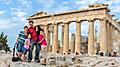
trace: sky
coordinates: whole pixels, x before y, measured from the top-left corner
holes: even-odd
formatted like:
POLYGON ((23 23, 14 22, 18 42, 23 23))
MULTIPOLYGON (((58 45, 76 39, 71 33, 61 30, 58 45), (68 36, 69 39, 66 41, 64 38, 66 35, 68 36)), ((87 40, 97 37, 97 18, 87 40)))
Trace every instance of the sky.
MULTIPOLYGON (((8 36, 8 43, 10 47, 13 47, 14 44, 18 33, 22 30, 25 25, 27 25, 27 20, 26 20, 28 16, 30 16, 37 12, 43 11, 53 14, 51 13, 56 13, 61 12, 75 10, 80 10, 80 9, 88 7, 88 4, 102 3, 109 4, 109 8, 111 9, 111 14, 115 14, 115 17, 113 18, 118 18, 119 20, 120 16, 120 0, 0 0, 0 33, 3 32, 8 36)), ((88 35, 86 31, 87 30, 88 30, 87 28, 88 24, 84 23, 82 25, 82 35, 88 36, 86 35, 88 35)), ((70 24, 70 34, 74 32, 75 32, 75 27, 73 28, 71 27, 76 25, 74 24, 76 23, 71 23, 73 24, 70 24)))

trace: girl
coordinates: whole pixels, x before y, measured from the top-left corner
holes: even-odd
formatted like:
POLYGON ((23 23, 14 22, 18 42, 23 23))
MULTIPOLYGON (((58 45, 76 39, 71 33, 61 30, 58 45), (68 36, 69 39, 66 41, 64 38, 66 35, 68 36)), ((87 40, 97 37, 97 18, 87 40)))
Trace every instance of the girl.
POLYGON ((22 57, 23 58, 21 58, 23 62, 25 62, 27 58, 25 57, 27 56, 25 56, 30 47, 31 43, 30 45, 31 34, 29 32, 28 37, 25 41, 24 46, 22 57))
POLYGON ((44 59, 42 64, 46 65, 46 58, 47 54, 46 56, 47 48, 47 44, 44 34, 44 32, 40 27, 39 25, 38 28, 40 28, 40 29, 38 37, 38 41, 39 39, 38 44, 42 45, 41 46, 42 58, 44 59))

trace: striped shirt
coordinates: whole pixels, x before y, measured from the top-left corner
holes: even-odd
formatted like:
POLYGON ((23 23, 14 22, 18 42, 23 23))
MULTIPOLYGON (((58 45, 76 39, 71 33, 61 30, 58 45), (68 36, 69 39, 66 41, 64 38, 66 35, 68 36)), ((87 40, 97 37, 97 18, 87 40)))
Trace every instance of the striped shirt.
POLYGON ((27 36, 24 35, 24 31, 20 31, 19 35, 17 36, 19 36, 18 41, 19 42, 23 43, 24 45, 25 39, 27 39, 27 36))

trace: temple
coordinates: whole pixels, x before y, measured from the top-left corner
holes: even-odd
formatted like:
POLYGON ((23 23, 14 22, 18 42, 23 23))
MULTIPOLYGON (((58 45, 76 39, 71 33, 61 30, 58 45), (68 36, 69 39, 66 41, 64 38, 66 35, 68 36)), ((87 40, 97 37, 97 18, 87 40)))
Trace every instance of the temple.
MULTIPOLYGON (((109 13, 110 11, 107 4, 92 4, 88 6, 88 8, 72 11, 64 12, 62 13, 48 14, 45 12, 40 12, 33 14, 35 15, 29 16, 27 20, 33 20, 33 21, 35 25, 39 25, 43 27, 46 35, 46 37, 48 44, 48 53, 50 50, 50 44, 52 40, 52 45, 51 52, 56 53, 58 51, 60 51, 59 47, 58 32, 58 26, 61 25, 62 27, 62 47, 61 49, 62 53, 65 54, 69 51, 70 48, 73 53, 80 53, 81 51, 82 38, 81 33, 81 24, 83 21, 87 21, 89 22, 88 35, 88 45, 87 54, 91 55, 94 54, 95 54, 95 46, 94 25, 94 21, 99 20, 100 22, 100 37, 99 35, 100 42, 99 40, 100 47, 99 49, 100 51, 105 53, 107 51, 111 52, 112 50, 113 52, 113 42, 117 42, 115 43, 118 45, 120 44, 120 26, 120 22, 116 19, 113 18, 114 15, 112 15, 109 13), (73 22, 76 22, 76 33, 71 35, 71 40, 69 44, 69 24, 73 22), (52 38, 54 39, 50 40, 50 33, 54 34, 52 36, 52 38)), ((120 46, 116 46, 118 47, 119 51, 120 50, 120 46)), ((120 51, 117 52, 120 53, 120 51)))

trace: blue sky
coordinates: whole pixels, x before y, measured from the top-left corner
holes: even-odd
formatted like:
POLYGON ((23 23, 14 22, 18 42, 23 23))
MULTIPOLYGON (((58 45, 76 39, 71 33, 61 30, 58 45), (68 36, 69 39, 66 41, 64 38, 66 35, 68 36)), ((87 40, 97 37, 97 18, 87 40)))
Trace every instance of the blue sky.
MULTIPOLYGON (((46 11, 44 12, 54 13, 67 11, 74 10, 78 10, 84 8, 86 8, 88 4, 97 3, 105 3, 109 4, 109 8, 112 10, 111 13, 111 14, 115 14, 115 18, 120 18, 120 0, 18 0, 20 1, 16 0, 0 0, 0 33, 3 32, 7 35, 8 35, 8 44, 9 44, 11 48, 15 42, 17 34, 18 34, 21 29, 22 31, 23 26, 26 25, 26 18, 31 15, 35 13, 35 12, 46 11)), ((85 24, 82 24, 82 35, 87 35, 87 31, 86 33, 87 27, 89 25, 85 24)), ((75 28, 70 28, 70 33, 74 33, 75 32, 75 28)), ((75 23, 73 23, 69 26, 75 26, 75 23)))

